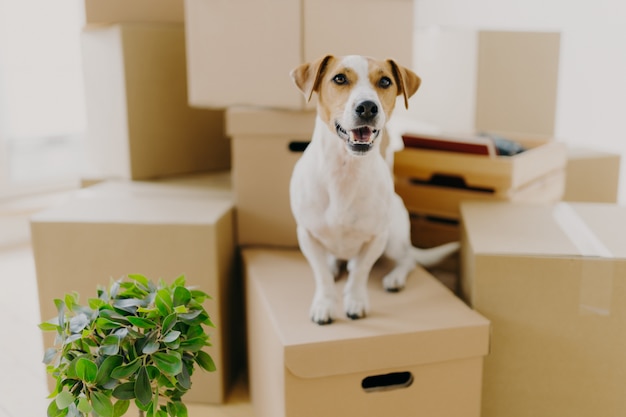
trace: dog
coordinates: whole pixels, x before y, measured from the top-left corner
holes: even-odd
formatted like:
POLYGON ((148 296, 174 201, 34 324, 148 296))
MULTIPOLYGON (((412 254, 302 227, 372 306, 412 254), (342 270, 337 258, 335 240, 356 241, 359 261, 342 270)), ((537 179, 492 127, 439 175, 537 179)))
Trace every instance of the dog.
POLYGON ((427 250, 413 247, 410 240, 410 224, 408 214, 401 198, 395 193, 392 174, 379 149, 385 125, 393 112, 398 95, 403 97, 404 104, 408 109, 408 100, 419 88, 421 80, 413 71, 399 65, 393 60, 382 61, 360 56, 337 57, 328 55, 313 62, 298 66, 289 74, 308 102, 316 92, 318 96, 317 113, 312 141, 294 167, 290 184, 291 207, 297 226, 298 243, 314 274, 316 287, 310 313, 311 319, 318 324, 329 324, 335 319, 338 301, 333 283, 340 271, 341 261, 347 261, 348 278, 344 291, 343 305, 346 315, 352 319, 364 318, 369 310, 367 280, 374 263, 383 255, 394 261, 395 266, 383 279, 383 287, 390 292, 399 291, 404 287, 407 276, 417 263, 430 267, 459 249, 458 241, 427 250))
POLYGON ((410 219, 402 199, 395 193, 392 173, 380 150, 384 127, 394 109, 398 96, 403 96, 404 104, 408 109, 408 100, 419 88, 421 80, 415 73, 390 59, 383 61, 356 55, 339 57, 327 55, 313 62, 303 64, 291 71, 290 76, 307 101, 316 93, 318 98, 316 120, 311 141, 294 167, 290 182, 290 197, 291 209, 296 221, 298 243, 313 272, 316 286, 310 313, 311 320, 319 325, 332 323, 335 318, 338 301, 334 285, 342 262, 347 262, 348 278, 343 293, 343 306, 348 319, 364 318, 370 309, 367 286, 370 271, 377 260, 384 255, 394 262, 394 267, 383 279, 383 288, 391 292, 400 291, 405 285, 407 275, 419 264, 431 267, 459 249, 459 242, 454 242, 424 250, 413 247, 410 238, 410 219))

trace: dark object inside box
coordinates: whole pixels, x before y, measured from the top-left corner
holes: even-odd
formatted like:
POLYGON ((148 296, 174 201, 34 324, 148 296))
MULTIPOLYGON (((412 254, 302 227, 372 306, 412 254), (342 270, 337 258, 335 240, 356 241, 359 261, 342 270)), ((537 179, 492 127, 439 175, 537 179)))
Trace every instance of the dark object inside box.
POLYGON ((491 156, 511 156, 516 155, 526 150, 520 143, 500 136, 488 133, 481 133, 472 137, 438 136, 411 134, 406 134, 402 136, 405 147, 410 148, 424 149, 480 155, 491 156))

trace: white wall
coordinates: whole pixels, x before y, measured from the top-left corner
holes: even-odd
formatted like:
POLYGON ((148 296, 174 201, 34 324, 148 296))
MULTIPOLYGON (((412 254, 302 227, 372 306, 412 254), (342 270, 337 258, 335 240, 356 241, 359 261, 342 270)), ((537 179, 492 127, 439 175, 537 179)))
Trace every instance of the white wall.
MULTIPOLYGON (((483 30, 561 31, 561 49, 555 135, 565 141, 620 153, 626 165, 626 55, 626 2, 622 0, 596 0, 592 1, 562 0, 416 0, 416 30, 425 33, 483 30)), ((469 110, 466 103, 473 90, 471 73, 464 75, 468 81, 456 89, 458 97, 448 105, 459 125, 464 126, 473 116, 473 109, 469 110)), ((626 203, 626 169, 622 169, 619 203, 626 203)), ((460 46, 457 55, 453 54, 447 58, 452 62, 459 60, 469 52, 460 46)), ((416 50, 416 57, 437 54, 436 50, 425 51, 416 50)), ((425 106, 432 101, 423 101, 415 107, 425 106)), ((424 89, 423 95, 435 94, 424 89)), ((419 72, 420 63, 416 59, 416 68, 419 72)), ((465 71, 457 67, 454 71, 465 71)), ((421 48, 418 41, 416 48, 421 48)), ((438 109, 439 103, 433 106, 438 109)))

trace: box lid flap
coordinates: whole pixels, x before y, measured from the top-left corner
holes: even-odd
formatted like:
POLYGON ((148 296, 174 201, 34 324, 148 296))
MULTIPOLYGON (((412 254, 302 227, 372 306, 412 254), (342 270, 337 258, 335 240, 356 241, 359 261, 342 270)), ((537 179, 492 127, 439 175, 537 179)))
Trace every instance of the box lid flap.
POLYGON ((507 255, 512 254, 538 256, 584 256, 618 258, 626 258, 626 246, 624 238, 626 234, 626 207, 604 203, 577 203, 529 204, 500 202, 462 202, 461 213, 465 230, 474 253, 483 253, 507 255))
MULTIPOLYGON (((365 319, 353 321, 341 314, 333 324, 325 326, 316 325, 309 319, 309 307, 314 291, 314 280, 308 263, 299 251, 277 250, 244 250, 247 285, 253 285, 265 302, 271 320, 282 342, 285 366, 298 377, 309 378, 357 372, 383 370, 485 355, 488 351, 489 321, 469 308, 442 284, 420 267, 416 268, 408 278, 406 289, 398 293, 388 293, 383 290, 381 280, 390 265, 381 263, 374 268, 369 281, 371 312, 365 319)), ((341 293, 346 278, 342 278, 337 284, 337 294, 341 293)))
POLYGON ((226 132, 228 136, 265 136, 269 135, 274 136, 293 136, 293 139, 305 140, 310 140, 313 130, 316 115, 316 111, 298 111, 267 109, 252 107, 232 107, 227 109, 225 118, 226 124, 226 132))

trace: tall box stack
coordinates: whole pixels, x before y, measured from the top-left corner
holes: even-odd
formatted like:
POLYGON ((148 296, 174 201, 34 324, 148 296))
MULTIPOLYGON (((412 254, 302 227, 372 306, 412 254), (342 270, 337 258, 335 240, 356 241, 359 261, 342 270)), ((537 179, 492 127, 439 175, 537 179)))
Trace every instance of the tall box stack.
MULTIPOLYGON (((82 302, 95 296, 98 285, 108 286, 111 279, 115 280, 132 273, 142 274, 153 280, 163 279, 169 282, 182 274, 186 275, 188 284, 196 286, 210 295, 213 299, 206 302, 205 307, 216 327, 208 330, 212 345, 207 351, 215 361, 217 370, 211 374, 198 369, 192 377, 192 387, 185 397, 187 401, 198 403, 222 403, 235 373, 232 364, 238 349, 235 339, 240 323, 236 322, 232 304, 236 299, 234 221, 230 173, 221 173, 206 176, 156 182, 130 181, 108 181, 80 190, 67 202, 34 215, 31 220, 31 234, 37 277, 42 321, 46 321, 57 315, 53 300, 73 291, 80 293, 82 302)), ((54 336, 46 332, 44 341, 47 348, 53 345, 54 336)), ((55 384, 49 379, 51 391, 55 384)))
MULTIPOLYGON (((456 34, 457 42, 452 42, 442 35, 438 43, 424 35, 430 42, 442 47, 465 45, 467 37, 475 36, 476 56, 470 59, 475 64, 476 88, 473 99, 475 133, 426 135, 408 130, 401 132, 406 146, 395 155, 396 190, 403 198, 412 215, 413 241, 417 246, 426 247, 459 239, 460 202, 466 200, 552 202, 560 200, 565 191, 566 145, 553 139, 559 62, 560 37, 558 33, 510 32, 479 31, 468 34, 462 31, 456 34), (509 156, 497 152, 500 147, 494 146, 493 136, 513 141, 525 151, 509 156), (477 135, 484 132, 490 133, 491 138, 477 135), (476 148, 482 143, 487 149, 476 148)), ((431 62, 425 59, 424 65, 428 73, 431 62)), ((434 66, 442 64, 434 60, 434 66)), ((417 66, 421 62, 418 55, 417 66)))
POLYGON ((188 105, 187 94, 184 23, 148 22, 133 22, 86 25, 81 34, 87 121, 86 147, 89 164, 85 175, 92 178, 147 179, 226 169, 230 167, 230 145, 224 131, 224 112, 219 110, 195 109, 188 105))
POLYGON ((462 280, 465 297, 472 306, 492 322, 491 354, 484 360, 483 417, 569 416, 578 417, 597 415, 618 417, 626 414, 626 406, 622 386, 626 373, 624 320, 626 313, 626 207, 605 203, 561 203, 537 205, 505 203, 464 202, 461 209, 463 219, 462 280))

